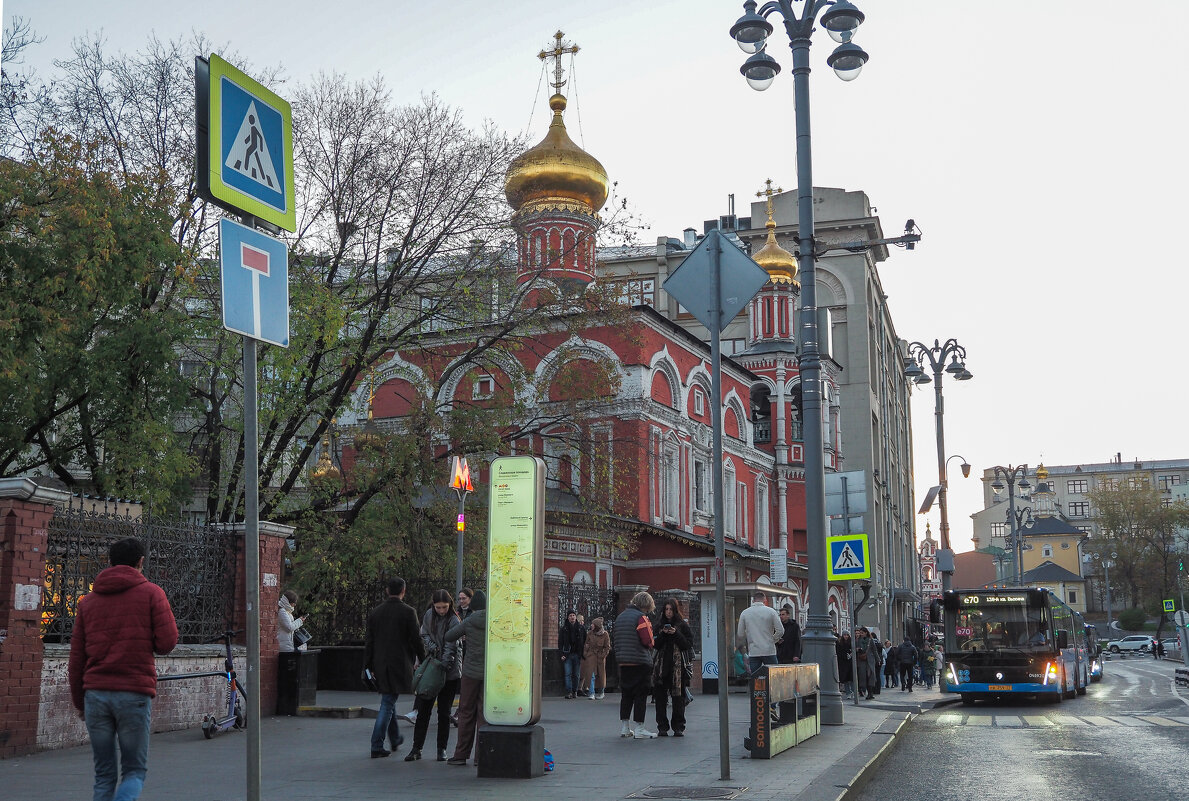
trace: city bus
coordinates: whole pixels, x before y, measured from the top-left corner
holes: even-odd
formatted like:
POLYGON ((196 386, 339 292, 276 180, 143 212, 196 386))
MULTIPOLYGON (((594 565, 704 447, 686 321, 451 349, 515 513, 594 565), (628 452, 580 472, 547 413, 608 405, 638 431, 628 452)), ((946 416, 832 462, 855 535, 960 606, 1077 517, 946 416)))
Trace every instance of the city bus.
POLYGON ((942 672, 942 692, 959 693, 964 704, 971 704, 974 700, 1026 695, 1057 702, 1085 693, 1090 681, 1091 654, 1087 646, 1085 625, 1082 617, 1046 588, 949 590, 942 598, 945 662, 942 672))

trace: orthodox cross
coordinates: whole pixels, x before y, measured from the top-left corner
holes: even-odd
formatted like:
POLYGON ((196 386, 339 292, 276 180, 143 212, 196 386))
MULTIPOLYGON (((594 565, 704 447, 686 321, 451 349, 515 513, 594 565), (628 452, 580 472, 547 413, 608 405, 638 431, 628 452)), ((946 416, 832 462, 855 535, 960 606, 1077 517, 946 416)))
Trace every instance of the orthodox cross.
POLYGON ((773 220, 773 207, 772 196, 783 191, 780 187, 773 189, 773 181, 767 178, 765 182, 766 188, 756 193, 757 197, 767 197, 767 213, 769 222, 773 220))
POLYGON ((579 50, 578 45, 564 40, 564 33, 559 30, 554 35, 555 43, 553 49, 540 51, 538 57, 543 61, 549 58, 554 59, 554 80, 550 82, 555 92, 560 93, 560 89, 566 82, 563 78, 563 68, 561 62, 562 56, 566 54, 576 54, 579 50))

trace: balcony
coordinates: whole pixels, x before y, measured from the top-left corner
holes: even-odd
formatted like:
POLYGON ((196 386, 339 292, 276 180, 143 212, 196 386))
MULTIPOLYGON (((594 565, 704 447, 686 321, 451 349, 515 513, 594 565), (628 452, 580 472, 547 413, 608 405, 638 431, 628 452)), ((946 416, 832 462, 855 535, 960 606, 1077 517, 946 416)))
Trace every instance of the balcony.
POLYGON ((771 443, 772 424, 770 419, 756 420, 753 425, 754 431, 754 440, 756 444, 771 443))

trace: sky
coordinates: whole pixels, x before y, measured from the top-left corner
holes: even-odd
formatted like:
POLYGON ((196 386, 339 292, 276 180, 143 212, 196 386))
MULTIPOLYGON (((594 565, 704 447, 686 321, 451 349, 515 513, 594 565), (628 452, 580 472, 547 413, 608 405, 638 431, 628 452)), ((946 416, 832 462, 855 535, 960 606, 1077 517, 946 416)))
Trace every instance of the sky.
MULTIPOLYGON (((1189 457, 1189 427, 1179 421, 1189 385, 1182 359, 1189 280, 1175 220, 1189 177, 1185 65, 1175 41, 1189 28, 1189 3, 1184 0, 1006 2, 986 0, 853 0, 867 16, 855 39, 871 56, 859 79, 842 83, 824 63, 834 43, 820 30, 810 53, 814 184, 867 192, 888 236, 898 235, 911 217, 924 235, 914 252, 897 249, 878 267, 897 333, 909 342, 958 339, 974 380, 945 383, 945 449, 974 465, 968 480, 951 461, 949 514, 954 550, 970 550, 971 515, 982 507, 980 473, 995 464, 1068 464, 1189 457)), ((26 17, 44 41, 27 51, 24 65, 49 76, 74 39, 102 32, 111 50, 136 51, 154 34, 165 41, 200 31, 253 66, 282 68, 277 94, 323 71, 362 81, 380 74, 401 102, 434 92, 477 127, 487 122, 538 141, 548 123, 547 93, 537 54, 560 28, 580 48, 568 86, 567 125, 574 139, 601 161, 634 211, 651 227, 640 236, 646 243, 726 213, 730 193, 741 216, 766 178, 789 191, 796 187, 791 59, 779 19, 768 50, 785 68, 768 92, 753 92, 737 72, 745 57, 727 33, 743 6, 727 0, 519 0, 515 3, 364 0, 334 6, 302 0, 173 4, 140 0, 0 0, 6 28, 14 16, 26 17)), ((928 385, 912 396, 917 500, 937 479, 933 388, 928 385)), ((938 529, 937 508, 917 525, 938 529)))

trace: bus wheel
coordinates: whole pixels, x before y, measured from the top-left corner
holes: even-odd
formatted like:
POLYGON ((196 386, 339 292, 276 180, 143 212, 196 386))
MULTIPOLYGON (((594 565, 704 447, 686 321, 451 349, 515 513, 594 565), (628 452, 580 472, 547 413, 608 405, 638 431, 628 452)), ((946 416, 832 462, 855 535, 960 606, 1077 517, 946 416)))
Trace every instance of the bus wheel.
POLYGON ((1076 695, 1085 695, 1087 692, 1087 686, 1081 686, 1076 689, 1076 695))

